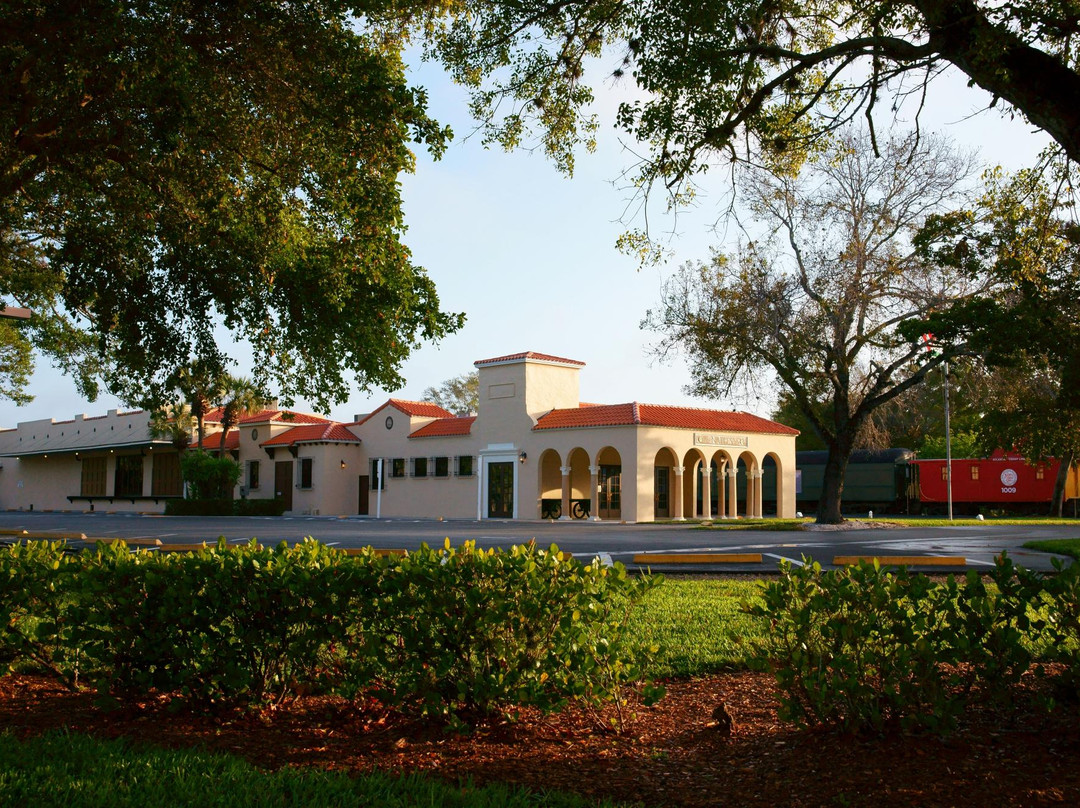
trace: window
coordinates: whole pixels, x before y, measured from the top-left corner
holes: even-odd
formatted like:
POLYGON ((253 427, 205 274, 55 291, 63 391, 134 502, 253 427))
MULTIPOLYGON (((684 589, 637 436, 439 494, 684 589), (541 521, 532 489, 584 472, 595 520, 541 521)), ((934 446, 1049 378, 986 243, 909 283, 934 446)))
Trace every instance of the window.
POLYGON ((119 455, 116 459, 116 467, 114 485, 115 495, 119 497, 141 497, 143 481, 143 455, 119 455))
POLYGON ((412 460, 412 476, 419 478, 428 477, 428 457, 414 457, 412 460))
POLYGON ((980 479, 980 469, 978 465, 972 465, 970 468, 970 473, 972 481, 976 481, 980 479))
POLYGON ((444 478, 449 476, 449 457, 436 457, 434 460, 434 476, 444 478))
POLYGON ((948 467, 944 464, 941 468, 941 478, 943 481, 948 480, 948 467))
POLYGON ((257 490, 260 486, 260 461, 253 460, 248 462, 247 475, 247 486, 248 490, 257 490))
POLYGON ((473 462, 474 458, 471 456, 459 456, 457 459, 457 476, 466 477, 473 476, 473 462))
POLYGON ((380 458, 375 458, 371 460, 371 472, 370 476, 371 490, 377 490, 381 488, 385 491, 386 483, 386 476, 389 470, 386 461, 382 461, 382 468, 381 487, 380 484, 380 458))
POLYGON ((312 488, 312 458, 301 458, 299 462, 299 488, 304 489, 308 489, 312 488))
POLYGON ((405 460, 402 458, 394 458, 391 462, 391 477, 396 478, 405 478, 405 460))
POLYGON ((82 459, 81 478, 81 496, 104 496, 106 492, 106 475, 107 457, 90 457, 82 459))
POLYGON ((165 453, 153 452, 152 479, 152 496, 178 496, 182 494, 182 479, 179 455, 175 453, 165 453))
POLYGON ((1036 470, 1036 480, 1040 480, 1044 479, 1045 467, 1039 466, 1036 470))

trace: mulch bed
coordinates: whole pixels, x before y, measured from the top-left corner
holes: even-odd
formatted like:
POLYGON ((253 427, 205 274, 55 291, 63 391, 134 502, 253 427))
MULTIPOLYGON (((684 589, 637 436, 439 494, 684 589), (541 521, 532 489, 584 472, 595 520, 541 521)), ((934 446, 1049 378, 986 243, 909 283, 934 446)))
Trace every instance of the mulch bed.
POLYGON ((525 710, 515 722, 495 722, 462 736, 385 711, 376 704, 354 704, 331 698, 306 697, 284 709, 258 714, 205 715, 167 709, 165 699, 135 704, 116 712, 96 710, 91 693, 70 693, 49 679, 29 676, 0 677, 0 727, 24 736, 62 727, 109 738, 121 736, 162 747, 198 746, 239 755, 263 767, 313 766, 346 771, 423 771, 442 778, 513 782, 537 789, 557 789, 657 806, 934 806, 1013 806, 1080 805, 1080 722, 1075 705, 1050 714, 1025 707, 969 710, 959 730, 947 739, 897 734, 861 738, 825 730, 797 730, 777 720, 773 678, 753 672, 667 682, 668 696, 653 708, 636 707, 637 717, 622 735, 599 729, 594 717, 576 710, 545 717, 525 710), (729 736, 711 714, 722 701, 735 721, 729 736))

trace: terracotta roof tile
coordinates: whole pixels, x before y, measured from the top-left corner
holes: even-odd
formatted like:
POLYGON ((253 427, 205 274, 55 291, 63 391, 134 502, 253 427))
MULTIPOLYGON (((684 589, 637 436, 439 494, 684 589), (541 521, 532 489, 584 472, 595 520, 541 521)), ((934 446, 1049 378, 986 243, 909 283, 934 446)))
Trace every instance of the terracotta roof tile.
POLYGON ((412 433, 409 437, 414 438, 465 436, 471 434, 471 427, 477 416, 468 416, 466 417, 444 418, 436 420, 424 426, 412 433))
MULTIPOLYGON (((217 451, 221 446, 222 432, 219 431, 205 435, 203 442, 203 449, 207 451, 217 451)), ((235 430, 231 430, 225 440, 225 450, 230 451, 238 449, 240 437, 239 431, 235 430)), ((192 442, 191 448, 197 448, 197 436, 192 442)))
POLYGON ((393 407, 411 417, 453 418, 454 414, 435 404, 428 402, 416 402, 390 398, 356 424, 362 424, 373 418, 377 414, 388 407, 393 407))
MULTIPOLYGON (((261 424, 265 423, 302 424, 323 424, 332 423, 331 419, 321 416, 288 410, 272 409, 266 409, 240 417, 239 425, 261 424)), ((223 407, 216 407, 207 412, 204 421, 220 423, 223 407)))
POLYGON ((333 442, 338 443, 361 443, 360 439, 342 424, 330 422, 329 423, 300 425, 279 434, 259 445, 263 447, 276 446, 285 446, 303 443, 333 442))
POLYGON ((478 360, 474 362, 474 366, 508 362, 513 362, 525 360, 532 360, 548 362, 554 362, 580 366, 584 366, 585 362, 530 351, 488 359, 478 360))
POLYGON ((744 412, 726 411, 632 403, 553 410, 540 418, 534 430, 607 426, 639 425, 702 430, 797 435, 799 430, 744 412))

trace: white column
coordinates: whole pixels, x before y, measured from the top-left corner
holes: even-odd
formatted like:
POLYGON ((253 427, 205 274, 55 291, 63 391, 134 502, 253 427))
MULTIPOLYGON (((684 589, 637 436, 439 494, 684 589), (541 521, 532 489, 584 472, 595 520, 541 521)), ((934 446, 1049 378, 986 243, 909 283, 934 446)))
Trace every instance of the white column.
POLYGON ((673 466, 674 478, 672 484, 674 505, 672 513, 675 521, 685 521, 683 510, 683 482, 684 466, 673 466))
POLYGON ((737 502, 737 466, 733 464, 727 471, 728 479, 728 514, 729 518, 738 519, 737 502))
POLYGON ((711 467, 708 461, 702 462, 702 519, 707 520, 712 520, 711 501, 711 467))
POLYGON ((763 469, 757 468, 753 471, 754 485, 754 507, 756 518, 763 518, 763 469))
POLYGON ((599 492, 598 488, 599 484, 598 478, 599 470, 599 466, 590 465, 589 469, 590 475, 590 494, 591 498, 590 517, 590 521, 601 521, 598 514, 599 506, 599 492))
POLYGON ((726 487, 724 483, 724 478, 728 464, 726 461, 718 468, 718 477, 717 481, 718 491, 717 516, 723 519, 727 519, 726 506, 727 499, 726 492, 726 487))
POLYGON ((567 466, 561 466, 560 469, 562 477, 561 502, 561 511, 560 520, 572 520, 570 500, 571 485, 571 467, 567 466))

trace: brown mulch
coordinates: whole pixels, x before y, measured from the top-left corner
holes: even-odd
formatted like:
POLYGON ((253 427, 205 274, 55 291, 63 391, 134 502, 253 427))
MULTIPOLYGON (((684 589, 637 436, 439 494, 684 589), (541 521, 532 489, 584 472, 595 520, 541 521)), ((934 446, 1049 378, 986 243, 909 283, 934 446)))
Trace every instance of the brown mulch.
POLYGON ((94 708, 92 693, 70 693, 49 679, 27 676, 0 677, 0 727, 24 736, 62 727, 110 738, 122 736, 163 747, 201 746, 242 756, 263 767, 312 766, 353 772, 418 770, 449 779, 471 778, 474 782, 507 781, 538 789, 557 789, 655 806, 968 806, 1080 805, 1080 719, 1075 705, 1051 714, 1022 706, 1006 711, 980 708, 967 713, 959 730, 947 739, 897 734, 860 738, 826 730, 797 730, 777 720, 774 680, 760 673, 735 673, 667 683, 668 696, 653 708, 636 707, 637 717, 622 735, 599 729, 593 717, 574 710, 546 718, 530 712, 459 736, 381 709, 377 704, 358 704, 311 696, 275 712, 214 716, 167 709, 164 698, 107 713, 94 708), (721 701, 735 722, 730 736, 712 716, 721 701))

